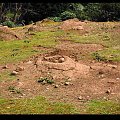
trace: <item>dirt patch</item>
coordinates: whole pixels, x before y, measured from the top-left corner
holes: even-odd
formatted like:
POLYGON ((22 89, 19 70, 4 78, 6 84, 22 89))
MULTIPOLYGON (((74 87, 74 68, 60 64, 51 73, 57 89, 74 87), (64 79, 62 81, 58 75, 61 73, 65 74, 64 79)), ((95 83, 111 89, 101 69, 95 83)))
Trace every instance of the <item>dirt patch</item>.
POLYGON ((21 39, 21 37, 9 28, 6 26, 1 26, 0 29, 0 39, 3 40, 10 40, 19 39, 17 40, 21 39))
POLYGON ((78 107, 85 102, 94 99, 106 99, 104 100, 114 99, 119 100, 120 96, 119 92, 120 90, 120 64, 101 63, 96 62, 94 63, 89 63, 89 65, 83 64, 79 62, 74 61, 73 59, 67 56, 63 55, 56 55, 46 54, 37 57, 36 61, 35 63, 35 58, 29 60, 22 63, 16 64, 18 65, 9 66, 7 67, 11 68, 11 71, 16 70, 17 66, 24 67, 24 69, 18 72, 20 73, 15 77, 17 77, 15 81, 5 81, 0 83, 0 93, 3 97, 24 98, 30 98, 38 95, 42 95, 46 97, 48 100, 53 101, 59 101, 69 103, 73 103, 78 107), (37 80, 41 77, 53 78, 54 84, 46 84, 48 83, 42 84, 37 82, 37 80), (20 94, 12 93, 8 90, 9 86, 14 86, 21 91, 22 94, 20 94), (55 60, 59 60, 60 58, 64 58, 64 61, 60 62, 55 62, 55 60), (66 85, 65 86, 66 81, 70 84, 66 85), (54 85, 58 85, 57 89, 54 85), (110 93, 106 93, 109 89, 110 93), (81 97, 81 99, 77 98, 81 97))
POLYGON ((76 17, 75 19, 71 19, 63 21, 62 25, 59 27, 60 29, 65 30, 72 30, 70 29, 77 30, 83 30, 84 29, 83 25, 86 23, 79 21, 76 17))
MULTIPOLYGON (((105 48, 101 45, 95 44, 85 44, 75 43, 68 41, 64 40, 62 41, 60 40, 58 45, 54 48, 47 48, 40 46, 36 46, 33 48, 43 50, 47 50, 50 52, 30 57, 32 58, 19 62, 21 63, 15 64, 10 64, 7 69, 11 72, 17 70, 18 74, 16 76, 16 80, 12 81, 5 80, 0 82, 0 93, 2 97, 9 98, 30 98, 38 95, 42 95, 46 97, 48 100, 53 101, 57 101, 69 103, 74 103, 77 107, 81 107, 81 105, 87 101, 94 99, 103 99, 107 100, 112 99, 120 100, 120 63, 107 63, 94 61, 90 59, 77 59, 81 56, 84 56, 89 54, 92 52, 98 51, 103 49, 105 48), (41 78, 48 78, 53 80, 55 82, 52 84, 48 84, 46 83, 42 84, 37 80, 41 78), (20 90, 22 94, 11 92, 7 89, 11 86, 15 86, 15 88, 20 90), (22 68, 23 69, 18 69, 18 68, 22 68)), ((0 72, 5 71, 7 70, 3 68, 3 66, 0 66, 0 72)), ((28 28, 22 29, 27 31, 30 26, 28 28)))

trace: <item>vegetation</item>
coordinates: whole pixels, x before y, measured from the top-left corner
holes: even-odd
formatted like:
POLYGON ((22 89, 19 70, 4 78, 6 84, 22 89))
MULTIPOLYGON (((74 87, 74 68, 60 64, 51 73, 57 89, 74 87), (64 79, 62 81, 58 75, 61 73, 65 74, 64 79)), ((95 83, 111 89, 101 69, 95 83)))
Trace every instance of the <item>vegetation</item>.
POLYGON ((6 99, 0 98, 0 114, 73 114, 78 113, 77 109, 70 104, 60 103, 52 103, 47 101, 44 97, 38 96, 38 97, 30 99, 6 99))
MULTIPOLYGON (((77 18, 81 20, 85 20, 100 21, 119 21, 120 19, 120 3, 58 3, 60 4, 54 3, 0 3, 0 20, 1 24, 4 22, 9 21, 9 20, 18 26, 20 25, 29 24, 32 22, 30 21, 34 22, 39 21, 45 18, 49 18, 54 20, 57 21, 63 20, 76 17, 77 18)), ((8 25, 8 22, 7 23, 8 25)))
POLYGON ((111 100, 108 101, 98 100, 95 100, 88 102, 87 106, 88 105, 86 109, 86 112, 89 114, 119 114, 120 112, 120 106, 119 102, 109 101, 111 100))
POLYGON ((11 76, 10 73, 12 71, 9 70, 7 70, 0 73, 0 82, 3 81, 9 81, 17 79, 16 78, 16 76, 11 76))
POLYGON ((53 32, 45 31, 37 33, 35 33, 35 34, 31 39, 21 40, 13 41, 15 40, 9 41, 0 41, 0 52, 1 50, 0 59, 0 63, 4 64, 9 63, 15 61, 13 62, 17 62, 38 53, 48 52, 47 51, 39 50, 35 50, 35 48, 33 47, 40 45, 46 47, 51 47, 55 46, 57 42, 55 40, 54 36, 55 36, 53 32))
POLYGON ((43 82, 45 82, 49 84, 53 84, 54 83, 53 79, 51 79, 47 77, 40 77, 37 81, 43 84, 43 82))
POLYGON ((19 94, 23 95, 22 94, 22 93, 20 89, 16 88, 14 87, 16 86, 9 86, 8 90, 11 92, 19 94))

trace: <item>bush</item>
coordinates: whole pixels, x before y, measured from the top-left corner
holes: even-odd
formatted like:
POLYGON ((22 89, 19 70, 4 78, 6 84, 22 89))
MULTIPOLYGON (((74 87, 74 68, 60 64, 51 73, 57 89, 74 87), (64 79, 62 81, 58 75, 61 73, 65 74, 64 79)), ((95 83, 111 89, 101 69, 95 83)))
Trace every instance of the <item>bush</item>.
POLYGON ((53 84, 54 83, 53 79, 51 79, 46 77, 43 77, 39 78, 37 82, 41 82, 41 83, 45 82, 49 84, 53 84))
POLYGON ((62 17, 49 17, 47 18, 56 22, 58 22, 62 21, 61 18, 62 17))
POLYGON ((98 61, 107 61, 107 59, 99 54, 99 53, 96 52, 92 54, 94 59, 98 61))
POLYGON ((66 11, 62 13, 61 14, 60 16, 62 20, 73 19, 71 18, 76 18, 76 14, 72 12, 68 11, 66 11))
POLYGON ((76 14, 78 19, 81 20, 91 20, 89 16, 83 11, 82 11, 78 14, 79 13, 76 14))
POLYGON ((15 27, 15 26, 14 22, 13 22, 9 20, 10 21, 6 21, 2 23, 4 24, 2 25, 10 27, 11 28, 15 27))

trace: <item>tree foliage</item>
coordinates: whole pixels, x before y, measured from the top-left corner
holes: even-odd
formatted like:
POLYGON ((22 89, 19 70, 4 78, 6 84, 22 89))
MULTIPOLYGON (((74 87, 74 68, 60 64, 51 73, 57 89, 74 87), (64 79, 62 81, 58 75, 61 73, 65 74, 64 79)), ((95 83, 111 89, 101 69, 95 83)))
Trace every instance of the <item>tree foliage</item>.
POLYGON ((35 22, 41 20, 45 18, 50 18, 56 21, 63 20, 76 17, 81 20, 85 20, 98 21, 116 21, 120 20, 120 3, 0 3, 0 23, 2 23, 9 20, 15 23, 16 24, 22 23, 23 19, 25 22, 25 24, 29 24, 31 21, 35 22))

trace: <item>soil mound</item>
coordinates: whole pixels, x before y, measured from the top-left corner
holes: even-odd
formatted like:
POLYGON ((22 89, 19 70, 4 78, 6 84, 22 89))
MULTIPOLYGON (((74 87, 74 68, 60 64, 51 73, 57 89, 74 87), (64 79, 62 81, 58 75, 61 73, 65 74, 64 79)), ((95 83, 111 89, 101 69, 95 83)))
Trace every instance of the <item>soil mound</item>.
POLYGON ((79 62, 76 62, 72 59, 67 56, 55 55, 54 56, 50 56, 41 58, 40 57, 36 63, 38 67, 37 68, 41 70, 41 68, 45 68, 43 69, 49 71, 52 73, 54 79, 60 79, 66 76, 67 77, 73 79, 77 77, 78 77, 78 78, 82 76, 85 77, 88 75, 90 67, 86 65, 78 63, 79 62), (58 77, 59 76, 61 77, 58 77))
POLYGON ((72 19, 71 19, 63 21, 62 26, 61 24, 60 29, 65 30, 72 30, 70 29, 77 30, 84 30, 83 24, 84 26, 85 23, 80 21, 76 18, 72 19))
POLYGON ((20 39, 20 37, 14 32, 9 28, 6 26, 0 26, 0 39, 3 40, 7 40, 20 39))

